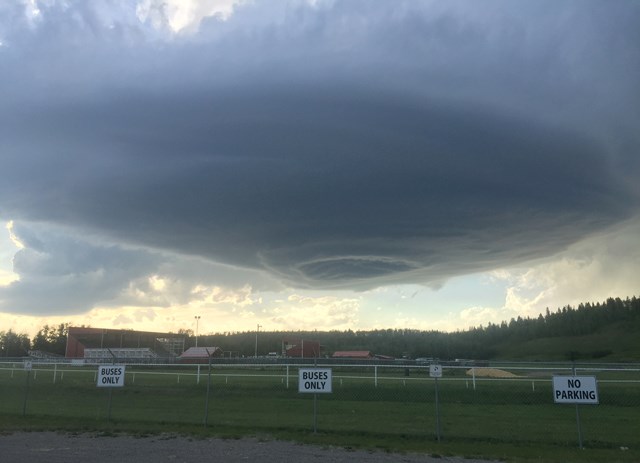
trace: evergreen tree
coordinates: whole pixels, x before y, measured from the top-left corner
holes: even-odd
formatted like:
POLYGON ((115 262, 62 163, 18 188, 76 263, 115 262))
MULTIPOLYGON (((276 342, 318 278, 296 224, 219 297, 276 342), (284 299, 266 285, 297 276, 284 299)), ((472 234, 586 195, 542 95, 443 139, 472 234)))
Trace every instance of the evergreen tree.
POLYGON ((22 357, 27 356, 30 346, 30 340, 26 334, 18 334, 11 330, 5 331, 0 331, 0 357, 22 357))

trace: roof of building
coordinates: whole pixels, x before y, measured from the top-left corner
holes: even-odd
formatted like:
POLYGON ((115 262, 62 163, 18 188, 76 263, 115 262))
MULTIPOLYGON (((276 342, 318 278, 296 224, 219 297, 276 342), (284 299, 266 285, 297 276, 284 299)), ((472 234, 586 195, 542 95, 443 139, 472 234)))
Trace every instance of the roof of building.
POLYGON ((190 347, 180 355, 180 358, 191 358, 195 359, 200 358, 207 358, 223 350, 219 347, 211 346, 213 347, 190 347))
POLYGON ((336 351, 331 357, 338 358, 373 358, 372 352, 368 351, 336 351))

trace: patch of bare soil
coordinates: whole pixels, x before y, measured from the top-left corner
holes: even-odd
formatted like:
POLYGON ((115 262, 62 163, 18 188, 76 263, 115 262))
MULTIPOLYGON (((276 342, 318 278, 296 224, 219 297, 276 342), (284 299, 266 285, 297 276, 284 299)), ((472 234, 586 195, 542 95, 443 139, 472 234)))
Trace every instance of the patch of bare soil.
POLYGON ((518 377, 518 376, 510 372, 505 371, 500 369, 490 368, 476 368, 474 369, 470 369, 466 371, 466 375, 473 376, 475 371, 475 377, 503 378, 514 378, 518 377))
POLYGON ((163 435, 143 438, 125 435, 107 436, 62 434, 51 432, 19 432, 0 436, 0 462, 5 463, 58 463, 81 462, 104 463, 157 463, 161 462, 184 463, 222 462, 226 463, 249 462, 272 463, 293 462, 300 463, 323 462, 346 463, 393 463, 398 462, 419 463, 453 462, 458 463, 482 463, 481 461, 454 457, 429 456, 422 454, 402 454, 297 444, 283 441, 261 440, 253 438, 231 439, 221 439, 217 438, 199 439, 170 435, 163 435))

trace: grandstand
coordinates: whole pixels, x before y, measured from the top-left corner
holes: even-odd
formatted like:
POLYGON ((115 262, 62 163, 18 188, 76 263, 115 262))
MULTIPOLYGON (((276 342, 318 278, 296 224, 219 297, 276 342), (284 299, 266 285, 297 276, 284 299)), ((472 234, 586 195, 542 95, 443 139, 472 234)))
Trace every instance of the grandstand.
POLYGON ((77 327, 69 327, 67 341, 65 358, 81 358, 98 361, 111 360, 115 358, 122 359, 144 361, 151 361, 155 359, 175 359, 181 355, 185 347, 185 336, 169 333, 144 332, 140 331, 77 327))

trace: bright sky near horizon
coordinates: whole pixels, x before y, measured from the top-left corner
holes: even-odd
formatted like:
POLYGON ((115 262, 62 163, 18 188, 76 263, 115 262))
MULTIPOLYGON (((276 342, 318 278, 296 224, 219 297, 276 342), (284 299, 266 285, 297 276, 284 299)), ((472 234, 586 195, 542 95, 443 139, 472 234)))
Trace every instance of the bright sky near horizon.
POLYGON ((14 0, 0 4, 0 300, 0 329, 34 334, 44 323, 164 331, 195 327, 195 315, 200 316, 199 332, 274 330, 409 328, 451 331, 539 313, 565 305, 640 294, 640 3, 633 1, 566 0, 483 1, 257 0, 14 0))

